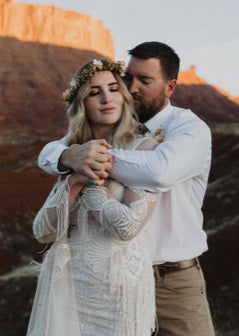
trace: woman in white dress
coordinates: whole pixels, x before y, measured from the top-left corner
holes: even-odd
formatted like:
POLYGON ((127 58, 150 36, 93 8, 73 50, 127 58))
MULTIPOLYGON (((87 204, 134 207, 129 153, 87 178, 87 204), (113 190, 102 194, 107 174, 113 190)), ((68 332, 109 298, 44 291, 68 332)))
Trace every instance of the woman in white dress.
MULTIPOLYGON (((59 179, 35 219, 33 225, 34 236, 42 243, 54 242, 46 254, 42 265, 28 329, 27 336, 150 336, 155 327, 154 277, 149 252, 149 227, 148 220, 159 198, 158 194, 126 188, 116 181, 106 179, 104 186, 93 185, 84 187, 78 183, 76 174, 69 174, 64 178, 59 179)), ((132 100, 121 78, 124 74, 124 66, 122 62, 94 61, 83 66, 72 78, 69 89, 64 93, 63 98, 68 107, 67 111, 69 122, 67 137, 68 144, 83 143, 93 139, 106 139, 114 148, 151 149, 158 143, 155 139, 136 136, 134 132, 137 124, 134 115, 132 100)))

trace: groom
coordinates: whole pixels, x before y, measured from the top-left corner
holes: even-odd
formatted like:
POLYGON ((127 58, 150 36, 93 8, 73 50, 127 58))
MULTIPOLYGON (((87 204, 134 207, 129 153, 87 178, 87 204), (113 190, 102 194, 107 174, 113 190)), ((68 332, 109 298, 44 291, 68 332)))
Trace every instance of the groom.
POLYGON ((158 331, 153 335, 172 336, 212 336, 214 333, 206 295, 204 278, 197 257, 207 250, 206 235, 202 228, 203 220, 201 209, 207 183, 211 159, 211 140, 210 131, 206 124, 189 110, 172 106, 169 100, 173 93, 176 86, 179 67, 179 58, 172 48, 161 42, 145 42, 128 51, 131 56, 127 70, 127 82, 129 90, 134 100, 135 108, 141 121, 152 132, 159 128, 163 129, 165 136, 164 142, 158 145, 155 150, 142 152, 113 149, 109 151, 109 146, 105 140, 94 140, 82 145, 74 145, 68 148, 64 139, 49 144, 45 146, 39 157, 39 166, 48 172, 54 174, 71 169, 79 173, 79 182, 85 184, 90 180, 96 180, 99 185, 108 175, 129 187, 162 192, 162 198, 152 219, 153 231, 151 239, 151 251, 155 276, 156 299, 158 323, 158 331), (113 156, 113 165, 110 163, 113 156))

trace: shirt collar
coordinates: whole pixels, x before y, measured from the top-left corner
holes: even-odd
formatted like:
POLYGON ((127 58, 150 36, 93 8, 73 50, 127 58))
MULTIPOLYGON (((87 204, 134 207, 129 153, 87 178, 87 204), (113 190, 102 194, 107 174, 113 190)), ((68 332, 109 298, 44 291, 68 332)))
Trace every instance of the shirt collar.
POLYGON ((173 109, 172 104, 171 106, 170 100, 167 105, 153 117, 145 123, 145 126, 153 133, 159 128, 164 128, 165 123, 173 109))

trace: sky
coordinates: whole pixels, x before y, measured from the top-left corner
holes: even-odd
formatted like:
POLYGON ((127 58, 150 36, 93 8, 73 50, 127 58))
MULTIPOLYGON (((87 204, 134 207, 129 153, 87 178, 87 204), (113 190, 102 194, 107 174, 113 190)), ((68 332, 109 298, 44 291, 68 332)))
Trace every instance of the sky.
POLYGON ((105 27, 109 29, 113 38, 116 59, 128 61, 127 51, 143 41, 161 41, 171 46, 181 58, 181 71, 186 71, 194 64, 197 68, 197 74, 211 84, 215 85, 235 96, 239 97, 239 21, 238 17, 239 9, 239 0, 117 0, 17 0, 28 4, 51 5, 91 15, 102 20, 105 27))

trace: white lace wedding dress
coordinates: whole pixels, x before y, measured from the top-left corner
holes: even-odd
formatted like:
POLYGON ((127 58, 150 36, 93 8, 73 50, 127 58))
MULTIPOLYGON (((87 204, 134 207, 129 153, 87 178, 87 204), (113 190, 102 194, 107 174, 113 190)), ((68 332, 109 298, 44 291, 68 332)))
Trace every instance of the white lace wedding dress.
POLYGON ((112 180, 108 183, 108 187, 84 187, 82 195, 69 210, 69 190, 68 179, 59 180, 36 217, 33 226, 34 235, 38 239, 46 237, 55 241, 46 255, 42 265, 28 329, 27 336, 150 336, 155 324, 155 313, 154 280, 151 260, 149 254, 149 224, 145 226, 158 198, 158 194, 141 191, 127 189, 118 183, 112 180), (128 196, 127 205, 121 203, 126 192, 128 196), (53 216, 57 216, 57 226, 52 225, 53 216))

